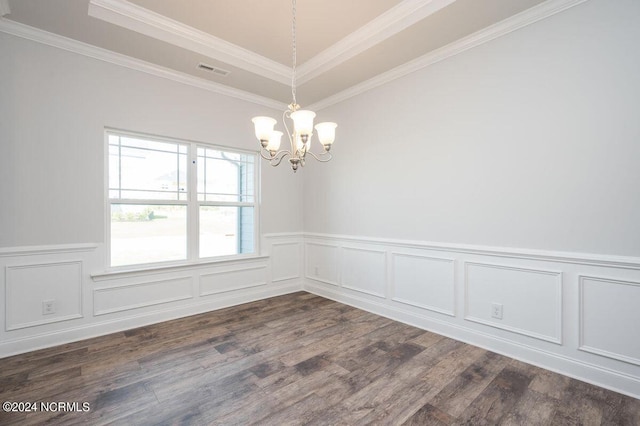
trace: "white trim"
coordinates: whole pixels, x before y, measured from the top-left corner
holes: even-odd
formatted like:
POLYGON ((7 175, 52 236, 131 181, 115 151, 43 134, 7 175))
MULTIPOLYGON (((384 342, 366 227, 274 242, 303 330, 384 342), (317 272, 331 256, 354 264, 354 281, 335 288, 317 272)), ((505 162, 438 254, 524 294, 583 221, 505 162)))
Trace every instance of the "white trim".
POLYGON ((589 0, 548 0, 540 4, 495 24, 403 64, 319 101, 307 106, 308 109, 317 111, 348 99, 419 70, 505 35, 589 0))
POLYGON ((301 238, 305 235, 302 231, 298 231, 296 232, 290 232, 272 233, 268 233, 263 235, 263 238, 268 239, 289 238, 301 238))
MULTIPOLYGON (((548 0, 540 4, 468 36, 335 94, 307 106, 308 109, 319 110, 343 101, 394 80, 497 38, 589 0, 548 0)), ((133 58, 2 18, 0 18, 0 31, 20 37, 107 62, 223 95, 279 110, 286 110, 287 104, 279 101, 210 81, 133 58)), ((401 27, 411 21, 412 17, 407 15, 407 11, 412 10, 427 17, 431 9, 441 3, 432 5, 424 0, 415 0, 415 5, 406 0, 382 15, 380 31, 376 32, 366 25, 298 67, 298 81, 303 82, 312 78, 310 73, 317 73, 315 66, 328 70, 354 55, 368 41, 362 38, 366 35, 385 39, 384 31, 394 32, 395 26, 401 27), (330 58, 331 52, 342 56, 330 58)), ((286 71, 286 81, 280 76, 276 81, 290 84, 290 68, 219 39, 223 43, 213 43, 227 55, 236 57, 235 61, 248 61, 252 72, 256 73, 256 68, 262 68, 262 76, 269 78, 270 73, 281 74, 286 71), (279 65, 271 69, 270 62, 279 65)), ((138 26, 148 27, 167 34, 171 27, 170 23, 162 21, 168 19, 157 14, 154 20, 164 28, 153 27, 150 23, 142 22, 133 10, 142 9, 148 14, 154 13, 122 0, 90 0, 92 6, 113 17, 118 15, 123 20, 134 20, 138 26), (120 14, 121 5, 131 16, 120 14)), ((203 43, 202 39, 194 36, 190 43, 203 43)))
MULTIPOLYGON (((165 16, 124 0, 90 0, 88 8, 88 15, 110 23, 229 64, 280 83, 290 84, 292 68, 249 50, 165 16)), ((298 83, 303 84, 383 41, 452 3, 457 0, 404 0, 298 67, 297 74, 298 83)))
POLYGON ((28 328, 40 326, 47 324, 51 324, 66 321, 83 318, 84 316, 81 314, 75 313, 77 314, 71 314, 64 316, 57 316, 50 319, 39 320, 27 323, 18 324, 13 326, 7 324, 5 328, 6 331, 13 331, 28 328))
POLYGON ((529 337, 550 342, 555 344, 562 345, 562 324, 563 312, 562 293, 563 285, 562 272, 539 269, 518 267, 491 263, 464 261, 464 309, 463 318, 468 321, 477 323, 519 334, 529 337), (556 302, 558 306, 556 313, 556 332, 554 336, 540 334, 532 331, 516 327, 505 325, 500 323, 469 315, 469 281, 468 266, 472 265, 489 268, 526 272, 554 276, 556 279, 556 302))
POLYGON ((294 241, 290 241, 276 242, 272 243, 272 247, 275 246, 294 245, 298 245, 302 242, 301 241, 295 240, 294 241))
MULTIPOLYGON (((152 135, 106 127, 104 131, 105 155, 105 213, 106 220, 105 229, 106 274, 152 270, 189 265, 249 258, 255 258, 260 251, 259 226, 259 212, 258 201, 260 197, 258 192, 259 162, 257 151, 250 151, 204 142, 152 135), (118 137, 118 146, 121 146, 120 137, 129 137, 154 142, 165 142, 177 146, 184 147, 186 152, 177 151, 173 152, 176 156, 185 155, 187 167, 187 191, 183 192, 187 198, 172 200, 165 199, 135 198, 120 198, 122 194, 111 198, 109 184, 109 149, 111 136, 118 137), (160 205, 181 206, 186 209, 186 221, 187 231, 185 236, 187 240, 186 255, 183 259, 140 263, 111 266, 111 211, 113 205, 160 205), (197 195, 196 175, 197 167, 191 167, 196 164, 198 150, 202 148, 217 150, 235 154, 242 154, 252 158, 253 162, 254 197, 252 202, 239 202, 219 201, 213 202, 199 201, 197 195), (199 248, 199 207, 206 206, 253 207, 253 251, 249 253, 240 253, 221 256, 214 256, 200 257, 199 248)), ((99 276, 105 274, 97 274, 94 278, 99 276)))
POLYGON ((339 286, 341 285, 336 282, 332 281, 322 278, 315 276, 305 276, 305 278, 311 280, 316 281, 330 285, 336 287, 341 287, 339 286))
POLYGON ((203 269, 218 266, 224 264, 232 264, 246 263, 256 261, 264 261, 270 257, 265 255, 257 256, 237 257, 225 259, 218 259, 210 261, 158 266, 154 267, 122 270, 107 271, 91 274, 92 281, 97 282, 125 278, 144 276, 189 270, 203 269))
MULTIPOLYGON (((273 252, 273 247, 280 246, 294 245, 298 246, 298 252, 300 255, 300 259, 304 258, 303 257, 302 249, 303 251, 302 245, 302 241, 298 240, 294 241, 273 242, 270 249, 271 261, 271 269, 273 272, 273 259, 274 261, 273 252)), ((301 278, 300 269, 300 264, 298 264, 297 271, 298 271, 296 275, 292 275, 275 278, 272 275, 271 280, 272 283, 277 282, 284 281, 301 278)))
POLYGON ((327 244, 311 242, 304 241, 304 261, 303 265, 304 271, 304 278, 310 279, 325 283, 334 286, 339 287, 341 286, 340 261, 341 258, 337 255, 340 250, 340 245, 327 244), (307 274, 307 256, 308 250, 307 248, 309 245, 323 247, 327 247, 335 250, 336 281, 333 281, 319 277, 319 276, 307 274))
POLYGON ((165 304, 189 299, 193 299, 193 276, 183 276, 161 280, 151 281, 145 281, 131 284, 130 283, 112 286, 95 288, 93 292, 93 298, 94 316, 99 316, 113 313, 133 310, 146 307, 165 304), (100 310, 96 310, 96 296, 101 293, 111 292, 126 288, 151 286, 176 281, 188 281, 190 285, 190 294, 166 298, 151 300, 147 302, 125 305, 121 305, 112 308, 100 310))
POLYGON ((404 309, 398 306, 386 305, 384 301, 362 298, 355 295, 347 294, 313 283, 305 282, 304 287, 305 291, 388 318, 426 330, 512 358, 567 376, 636 398, 640 398, 640 377, 621 372, 522 343, 507 339, 451 322, 447 320, 425 315, 404 309))
POLYGON ((373 244, 447 252, 474 254, 479 255, 553 262, 636 270, 640 270, 640 258, 636 257, 618 256, 556 251, 487 246, 449 243, 394 239, 317 233, 305 233, 305 239, 313 240, 342 241, 373 244))
POLYGON ((217 294, 230 292, 243 289, 261 286, 267 284, 266 280, 258 282, 250 283, 239 286, 232 288, 210 291, 203 291, 201 279, 204 277, 219 275, 237 272, 243 272, 253 270, 267 269, 267 265, 261 265, 245 268, 239 268, 208 273, 199 275, 198 280, 200 285, 198 295, 201 297, 217 294))
POLYGON ((389 38, 456 1, 457 0, 404 0, 384 13, 380 15, 307 61, 297 68, 297 82, 301 85, 324 73, 389 38))
MULTIPOLYGON (((351 246, 341 246, 340 249, 341 252, 339 258, 342 263, 346 252, 350 250, 355 252, 356 251, 379 254, 383 255, 384 261, 383 260, 384 273, 383 275, 384 283, 385 292, 388 286, 388 262, 386 250, 370 249, 365 249, 351 246)), ((386 300, 387 296, 383 291, 383 293, 356 287, 351 285, 345 284, 343 270, 340 268, 339 282, 341 287, 353 291, 359 292, 381 298, 386 300)))
POLYGON ((0 257, 30 256, 41 255, 53 255, 65 253, 88 252, 95 250, 98 246, 98 244, 92 243, 85 243, 81 244, 68 244, 54 245, 32 246, 12 247, 0 248, 0 257))
POLYGON ((235 294, 225 294, 218 297, 191 303, 174 306, 159 306, 158 309, 145 312, 138 312, 133 315, 105 320, 100 322, 80 325, 60 330, 44 331, 38 334, 0 341, 0 359, 5 357, 51 347, 144 326, 212 311, 268 298, 301 291, 302 287, 301 281, 274 286, 268 286, 251 289, 242 290, 235 294))
POLYGON ((12 265, 6 265, 5 270, 5 331, 12 331, 20 329, 75 319, 84 318, 83 299, 83 260, 66 260, 68 261, 53 262, 35 263, 12 265), (78 278, 77 282, 78 300, 77 313, 73 313, 65 316, 55 316, 25 323, 17 324, 10 324, 10 317, 12 310, 9 302, 11 298, 11 283, 9 279, 9 271, 17 269, 26 269, 40 267, 50 267, 58 265, 78 265, 78 278))
POLYGON ((7 15, 11 13, 10 6, 8 0, 0 0, 0 17, 7 15))
MULTIPOLYGON (((579 294, 578 298, 579 302, 579 338, 578 349, 582 351, 635 365, 640 366, 640 358, 633 357, 590 346, 585 345, 584 340, 584 316, 585 312, 584 305, 584 279, 615 285, 625 285, 637 287, 640 287, 640 282, 629 281, 584 275, 578 275, 579 287, 579 294)), ((636 325, 632 325, 629 327, 633 327, 636 325)))
POLYGON ((390 262, 391 268, 391 283, 390 298, 392 301, 442 314, 454 317, 456 316, 455 301, 456 303, 456 261, 455 259, 421 255, 415 254, 390 251, 391 258, 390 262), (402 298, 396 297, 395 260, 398 257, 403 257, 432 260, 434 261, 450 263, 452 268, 452 281, 450 284, 452 288, 452 298, 451 302, 453 307, 452 311, 433 306, 414 302, 402 298))
POLYGON ((124 0, 90 0, 87 15, 107 22, 206 56, 284 84, 289 84, 291 80, 291 68, 246 49, 162 15, 124 0))
POLYGON ((0 31, 9 34, 95 59, 180 83, 205 90, 282 111, 288 107, 285 103, 228 86, 203 79, 121 54, 104 49, 16 22, 0 17, 0 31))

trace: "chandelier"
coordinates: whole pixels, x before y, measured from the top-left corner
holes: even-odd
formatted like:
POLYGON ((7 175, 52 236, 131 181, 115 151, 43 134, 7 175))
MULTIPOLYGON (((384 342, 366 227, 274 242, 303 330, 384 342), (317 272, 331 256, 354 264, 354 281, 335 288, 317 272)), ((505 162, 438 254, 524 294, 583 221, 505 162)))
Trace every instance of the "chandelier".
POLYGON ((252 118, 255 128, 255 134, 261 145, 260 155, 274 167, 279 165, 285 157, 289 157, 289 161, 294 172, 300 167, 304 166, 307 154, 321 162, 328 162, 332 158, 330 150, 335 138, 335 129, 338 124, 331 122, 324 122, 315 125, 319 142, 323 146, 323 150, 319 155, 310 151, 314 125, 315 112, 301 109, 296 100, 296 0, 292 0, 292 75, 291 90, 293 101, 283 113, 283 121, 290 143, 290 149, 280 150, 281 140, 284 133, 273 129, 278 120, 268 117, 260 116, 252 118), (291 120, 293 124, 293 133, 290 130, 286 120, 291 120))

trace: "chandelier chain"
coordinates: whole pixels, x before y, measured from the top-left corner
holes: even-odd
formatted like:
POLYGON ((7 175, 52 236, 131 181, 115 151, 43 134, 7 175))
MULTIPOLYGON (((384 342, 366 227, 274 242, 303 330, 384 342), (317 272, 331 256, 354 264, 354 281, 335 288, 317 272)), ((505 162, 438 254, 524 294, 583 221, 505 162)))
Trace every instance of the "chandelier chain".
POLYGON ((292 0, 292 92, 293 104, 295 105, 297 104, 296 97, 296 69, 297 61, 296 38, 296 0, 292 0))

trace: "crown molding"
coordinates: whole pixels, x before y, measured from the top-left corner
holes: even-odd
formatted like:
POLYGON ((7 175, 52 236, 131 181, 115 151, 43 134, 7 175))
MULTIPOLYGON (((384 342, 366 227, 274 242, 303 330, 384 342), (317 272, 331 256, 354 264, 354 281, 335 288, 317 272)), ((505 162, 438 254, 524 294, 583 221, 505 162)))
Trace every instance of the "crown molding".
POLYGON ((404 0, 398 4, 307 61, 297 68, 297 80, 299 84, 303 84, 378 44, 447 6, 455 2, 457 0, 404 0))
POLYGON ((117 53, 62 36, 42 30, 4 18, 0 18, 0 31, 12 35, 85 56, 109 63, 145 73, 216 93, 278 110, 283 110, 287 108, 285 103, 228 86, 206 80, 117 53))
MULTIPOLYGON (((193 51, 284 84, 290 83, 292 69, 289 67, 219 38, 124 0, 90 0, 88 14, 93 17, 171 44, 193 51)), ((405 0, 298 67, 297 72, 297 82, 303 84, 403 30, 452 3, 457 0, 405 0)))
POLYGON ((306 108, 317 111, 348 99, 387 83, 478 46, 566 10, 589 0, 547 0, 547 1, 463 38, 392 69, 310 105, 306 108))
POLYGON ((7 15, 11 13, 10 6, 8 2, 8 0, 0 0, 0 17, 7 15))
POLYGON ((90 16, 162 41, 212 58, 284 84, 289 84, 291 79, 291 68, 246 49, 174 20, 124 0, 90 0, 88 10, 90 16))
MULTIPOLYGON (((425 55, 312 104, 306 107, 317 111, 353 97, 416 71, 480 45, 580 4, 589 0, 548 0, 536 6, 425 55)), ((123 55, 9 20, 5 18, 0 18, 0 31, 20 37, 111 63, 227 96, 283 111, 287 107, 285 103, 196 77, 123 55)), ((121 0, 91 0, 91 3, 102 2, 128 3, 121 0)), ((8 9, 8 0, 0 0, 0 12, 5 2, 8 9)), ((285 83, 289 84, 289 76, 285 83)), ((420 7, 427 7, 426 3, 420 7)))

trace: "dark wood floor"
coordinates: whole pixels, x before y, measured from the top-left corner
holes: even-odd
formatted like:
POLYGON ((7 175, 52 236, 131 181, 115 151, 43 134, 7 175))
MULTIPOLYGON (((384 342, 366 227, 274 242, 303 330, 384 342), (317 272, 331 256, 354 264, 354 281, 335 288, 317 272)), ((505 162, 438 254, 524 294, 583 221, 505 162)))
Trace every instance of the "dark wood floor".
POLYGON ((359 424, 435 425, 462 424, 557 425, 581 424, 640 425, 640 401, 537 368, 493 353, 322 298, 302 292, 52 348, 0 360, 0 401, 65 402, 89 402, 89 412, 66 412, 0 413, 0 424, 166 424, 274 425, 295 424, 355 425, 359 424))

